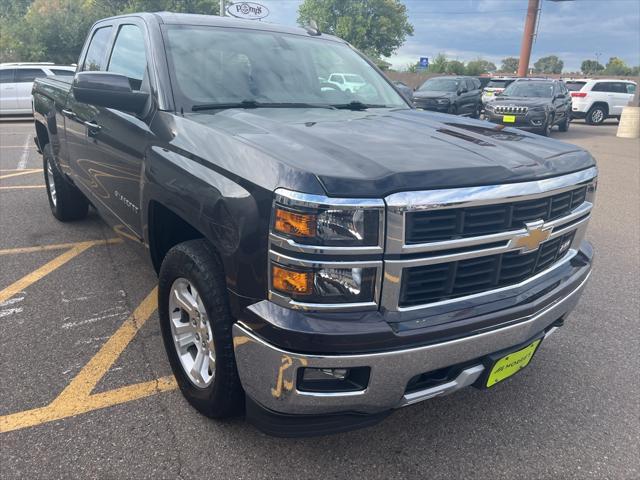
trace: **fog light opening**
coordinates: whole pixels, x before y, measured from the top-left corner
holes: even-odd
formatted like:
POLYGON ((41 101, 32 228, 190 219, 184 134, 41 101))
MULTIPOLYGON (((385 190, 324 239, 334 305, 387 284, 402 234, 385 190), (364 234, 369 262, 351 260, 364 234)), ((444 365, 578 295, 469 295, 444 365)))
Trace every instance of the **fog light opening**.
POLYGON ((353 368, 302 368, 298 370, 297 381, 297 389, 300 391, 326 393, 355 392, 366 389, 368 385, 370 374, 370 367, 355 367, 353 368))

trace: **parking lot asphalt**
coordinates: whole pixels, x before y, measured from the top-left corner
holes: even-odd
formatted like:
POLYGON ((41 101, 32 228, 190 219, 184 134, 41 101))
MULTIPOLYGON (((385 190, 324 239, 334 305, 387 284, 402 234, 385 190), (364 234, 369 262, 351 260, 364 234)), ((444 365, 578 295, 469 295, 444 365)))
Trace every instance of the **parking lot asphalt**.
POLYGON ((334 436, 302 439, 279 439, 262 435, 241 418, 217 423, 193 411, 176 389, 164 354, 155 308, 155 276, 142 248, 125 243, 92 211, 85 222, 59 224, 50 214, 43 182, 41 158, 34 147, 32 121, 0 121, 0 419, 0 475, 4 478, 255 478, 588 479, 640 479, 640 394, 638 345, 640 338, 640 141, 616 138, 616 122, 594 127, 575 121, 568 133, 552 132, 554 138, 587 147, 599 161, 600 173, 597 203, 588 234, 597 254, 593 275, 578 307, 562 329, 545 341, 530 367, 504 384, 488 391, 470 389, 400 410, 376 427, 334 436))

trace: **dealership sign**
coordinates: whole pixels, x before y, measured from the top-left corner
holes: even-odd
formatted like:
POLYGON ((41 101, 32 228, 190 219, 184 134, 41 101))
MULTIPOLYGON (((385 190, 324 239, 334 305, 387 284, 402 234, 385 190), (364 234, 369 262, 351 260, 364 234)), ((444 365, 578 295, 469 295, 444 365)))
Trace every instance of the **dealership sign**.
POLYGON ((257 20, 267 17, 269 14, 268 8, 260 4, 253 2, 236 2, 238 3, 233 3, 227 6, 226 10, 227 14, 237 18, 257 20))

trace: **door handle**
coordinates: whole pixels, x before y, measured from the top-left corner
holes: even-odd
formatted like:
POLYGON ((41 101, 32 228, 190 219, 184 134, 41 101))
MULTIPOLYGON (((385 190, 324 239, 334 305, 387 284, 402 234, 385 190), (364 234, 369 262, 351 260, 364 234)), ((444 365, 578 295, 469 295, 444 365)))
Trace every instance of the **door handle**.
POLYGON ((68 109, 62 109, 62 114, 67 117, 72 119, 76 117, 76 115, 72 110, 68 109))
POLYGON ((88 136, 93 137, 100 131, 102 127, 96 123, 92 121, 84 121, 83 124, 87 127, 88 131, 88 136))

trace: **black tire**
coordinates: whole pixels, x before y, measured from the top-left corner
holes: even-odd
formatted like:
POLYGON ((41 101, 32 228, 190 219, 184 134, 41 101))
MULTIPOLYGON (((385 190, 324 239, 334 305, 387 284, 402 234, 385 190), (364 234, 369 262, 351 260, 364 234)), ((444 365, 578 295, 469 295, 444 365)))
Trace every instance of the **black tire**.
POLYGON ((204 415, 213 418, 225 418, 241 413, 244 408, 244 395, 238 375, 233 347, 232 328, 233 320, 230 311, 222 265, 217 255, 205 240, 200 239, 185 242, 174 246, 167 254, 162 263, 159 275, 158 294, 158 309, 161 329, 165 347, 171 367, 181 391, 190 404, 204 415), (189 281, 198 291, 210 322, 215 350, 215 374, 211 384, 203 388, 196 385, 189 379, 180 361, 174 342, 170 324, 169 297, 172 286, 179 277, 189 281))
POLYGON ((457 115, 458 109, 457 111, 457 106, 454 102, 453 104, 451 104, 447 112, 448 113, 452 115, 457 115))
POLYGON ((476 119, 480 118, 482 108, 482 104, 480 103, 475 106, 475 109, 471 116, 472 118, 476 119))
POLYGON ((54 217, 60 221, 65 222, 79 220, 85 218, 88 212, 89 203, 84 195, 60 173, 57 167, 52 146, 49 142, 43 149, 43 166, 46 188, 50 207, 54 217))
POLYGON ((563 121, 559 124, 559 131, 562 132, 566 132, 569 130, 571 118, 568 114, 563 121))
POLYGON ((540 133, 542 136, 549 137, 551 133, 551 129, 553 124, 553 119, 549 119, 542 128, 541 127, 540 133))
POLYGON ((594 125, 598 125, 602 124, 608 115, 606 110, 604 106, 598 105, 593 105, 589 110, 586 115, 585 119, 587 124, 594 125))

